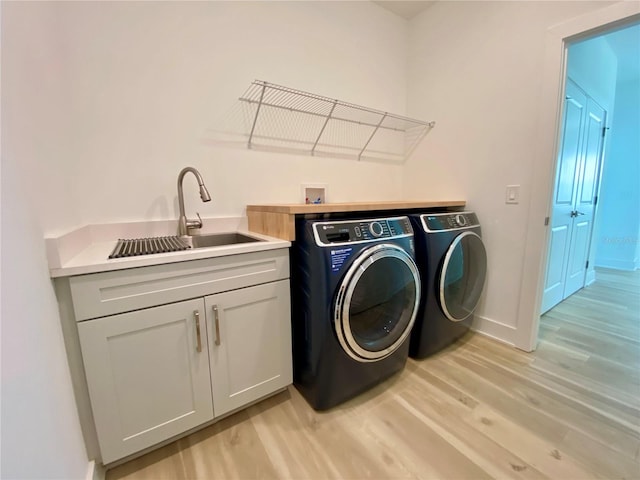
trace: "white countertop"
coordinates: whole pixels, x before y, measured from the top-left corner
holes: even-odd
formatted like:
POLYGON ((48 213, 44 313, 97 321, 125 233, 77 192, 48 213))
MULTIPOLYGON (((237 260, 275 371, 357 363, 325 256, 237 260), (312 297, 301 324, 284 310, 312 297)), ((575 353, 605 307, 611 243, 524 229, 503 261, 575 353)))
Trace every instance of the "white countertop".
POLYGON ((61 236, 45 238, 49 263, 49 271, 52 278, 86 274, 209 258, 284 248, 288 248, 292 244, 287 241, 248 231, 246 225, 246 218, 241 217, 203 218, 204 227, 199 234, 237 232, 257 238, 262 241, 221 246, 192 249, 176 252, 153 254, 113 259, 108 258, 115 247, 118 239, 128 239, 159 236, 176 235, 177 221, 164 221, 134 222, 85 226, 61 236))

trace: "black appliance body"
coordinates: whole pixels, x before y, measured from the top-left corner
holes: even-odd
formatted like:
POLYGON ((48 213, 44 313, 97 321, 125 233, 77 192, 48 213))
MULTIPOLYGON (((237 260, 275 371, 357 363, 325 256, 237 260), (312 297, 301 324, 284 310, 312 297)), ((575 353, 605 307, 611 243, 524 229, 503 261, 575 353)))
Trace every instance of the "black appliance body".
POLYGON ((475 212, 459 212, 410 215, 415 234, 416 248, 416 261, 420 271, 423 288, 423 292, 417 319, 412 332, 410 346, 410 356, 414 358, 424 358, 437 352, 450 345, 468 332, 473 320, 473 313, 480 299, 485 281, 487 268, 487 257, 485 248, 481 238, 481 228, 475 212))
POLYGON ((414 258, 414 243, 413 232, 408 216, 385 218, 318 221, 301 219, 296 222, 296 239, 291 250, 292 320, 294 384, 314 409, 325 410, 345 401, 374 386, 404 368, 408 355, 410 331, 416 319, 421 291, 420 276, 414 258))

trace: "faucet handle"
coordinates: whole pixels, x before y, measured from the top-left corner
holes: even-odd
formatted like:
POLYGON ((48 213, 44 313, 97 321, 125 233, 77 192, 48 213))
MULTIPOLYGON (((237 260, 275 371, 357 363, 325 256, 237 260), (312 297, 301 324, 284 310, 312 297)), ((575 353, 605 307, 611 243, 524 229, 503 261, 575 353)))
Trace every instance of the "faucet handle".
POLYGON ((191 229, 198 229, 202 228, 203 224, 203 222, 198 212, 196 212, 197 217, 198 215, 198 220, 191 220, 187 219, 186 224, 187 231, 191 229))

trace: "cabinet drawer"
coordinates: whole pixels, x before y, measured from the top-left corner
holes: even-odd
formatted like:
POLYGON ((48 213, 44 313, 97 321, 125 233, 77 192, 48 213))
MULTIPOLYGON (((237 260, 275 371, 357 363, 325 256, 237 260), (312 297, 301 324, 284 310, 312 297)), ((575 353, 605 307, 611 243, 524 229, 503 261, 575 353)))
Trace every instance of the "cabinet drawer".
POLYGON ((289 256, 288 249, 279 249, 266 251, 146 267, 70 277, 70 286, 76 320, 80 321, 212 294, 258 284, 289 278, 289 256))

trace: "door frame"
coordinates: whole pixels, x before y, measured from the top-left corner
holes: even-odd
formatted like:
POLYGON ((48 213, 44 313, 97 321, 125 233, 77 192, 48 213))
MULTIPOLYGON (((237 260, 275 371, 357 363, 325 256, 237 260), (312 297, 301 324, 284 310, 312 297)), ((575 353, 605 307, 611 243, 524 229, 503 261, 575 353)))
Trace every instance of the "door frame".
POLYGON ((548 227, 545 223, 545 218, 550 217, 551 205, 559 145, 559 130, 562 120, 566 72, 567 48, 570 43, 593 36, 640 21, 640 5, 636 2, 620 2, 608 7, 582 15, 548 29, 545 36, 545 50, 542 69, 542 84, 540 94, 540 108, 537 124, 537 138, 535 156, 539 162, 532 166, 532 191, 537 193, 532 195, 528 213, 528 223, 520 295, 514 344, 518 348, 527 351, 535 350, 537 342, 541 302, 547 263, 548 227))

